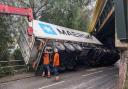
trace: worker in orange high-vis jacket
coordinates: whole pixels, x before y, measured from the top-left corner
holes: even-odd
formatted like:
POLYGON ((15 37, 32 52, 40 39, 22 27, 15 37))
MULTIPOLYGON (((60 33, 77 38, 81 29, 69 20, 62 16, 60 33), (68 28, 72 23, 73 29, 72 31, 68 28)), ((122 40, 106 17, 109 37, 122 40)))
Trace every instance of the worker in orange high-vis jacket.
POLYGON ((48 77, 51 77, 50 70, 50 63, 49 56, 48 49, 45 49, 45 53, 44 51, 42 60, 43 64, 42 67, 43 71, 42 75, 44 78, 45 74, 45 71, 49 72, 47 74, 48 77))
POLYGON ((54 52, 55 52, 54 57, 53 64, 55 76, 56 76, 55 79, 57 82, 59 79, 59 73, 58 68, 60 65, 60 61, 58 51, 55 47, 54 52))

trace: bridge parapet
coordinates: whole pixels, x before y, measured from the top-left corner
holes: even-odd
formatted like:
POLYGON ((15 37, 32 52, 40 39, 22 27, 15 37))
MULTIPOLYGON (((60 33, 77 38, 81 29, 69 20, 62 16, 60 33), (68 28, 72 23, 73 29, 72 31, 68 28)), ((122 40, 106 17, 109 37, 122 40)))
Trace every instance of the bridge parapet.
POLYGON ((102 0, 97 0, 96 9, 95 7, 93 18, 89 28, 89 32, 97 32, 102 29, 102 28, 107 21, 110 17, 110 16, 114 14, 114 9, 115 11, 114 5, 115 7, 114 0, 106 0, 100 1, 102 0))

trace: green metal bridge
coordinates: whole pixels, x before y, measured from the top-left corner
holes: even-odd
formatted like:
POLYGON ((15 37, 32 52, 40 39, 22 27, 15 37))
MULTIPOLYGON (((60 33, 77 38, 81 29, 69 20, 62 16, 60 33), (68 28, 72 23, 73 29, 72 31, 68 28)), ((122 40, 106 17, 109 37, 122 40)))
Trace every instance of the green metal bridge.
POLYGON ((126 0, 97 0, 96 6, 94 11, 92 20, 89 28, 89 32, 90 32, 94 35, 102 42, 107 46, 125 47, 128 45, 122 44, 122 40, 124 42, 125 40, 125 43, 128 39, 128 31, 127 27, 128 23, 128 13, 125 12, 128 12, 128 4, 127 6, 128 1, 126 0))

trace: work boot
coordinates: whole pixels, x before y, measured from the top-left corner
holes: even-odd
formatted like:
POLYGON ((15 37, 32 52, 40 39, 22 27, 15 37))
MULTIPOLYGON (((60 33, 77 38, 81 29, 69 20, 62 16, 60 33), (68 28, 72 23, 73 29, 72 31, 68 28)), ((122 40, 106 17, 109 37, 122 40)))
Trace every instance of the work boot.
POLYGON ((43 72, 42 77, 45 77, 45 72, 43 72))
POLYGON ((48 76, 46 77, 50 78, 51 76, 50 72, 48 72, 48 76))
POLYGON ((55 80, 55 81, 59 81, 60 80, 58 75, 57 77, 56 75, 55 80))
POLYGON ((50 78, 52 76, 49 75, 46 77, 50 78))

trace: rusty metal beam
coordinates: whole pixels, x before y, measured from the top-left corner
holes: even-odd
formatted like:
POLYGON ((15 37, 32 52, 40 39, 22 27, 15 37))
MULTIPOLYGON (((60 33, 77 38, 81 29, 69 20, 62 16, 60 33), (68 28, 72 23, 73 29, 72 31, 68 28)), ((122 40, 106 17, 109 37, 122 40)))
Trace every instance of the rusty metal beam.
POLYGON ((105 3, 107 0, 97 0, 96 5, 94 10, 93 17, 88 30, 90 32, 92 32, 94 29, 99 17, 100 16, 105 3))
POLYGON ((107 16, 100 26, 100 29, 99 27, 98 31, 102 30, 102 29, 107 22, 114 12, 115 10, 115 8, 113 7, 110 12, 109 12, 107 16))

